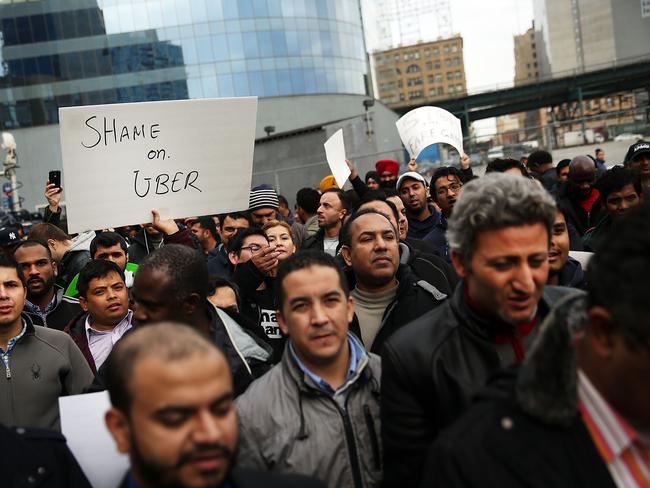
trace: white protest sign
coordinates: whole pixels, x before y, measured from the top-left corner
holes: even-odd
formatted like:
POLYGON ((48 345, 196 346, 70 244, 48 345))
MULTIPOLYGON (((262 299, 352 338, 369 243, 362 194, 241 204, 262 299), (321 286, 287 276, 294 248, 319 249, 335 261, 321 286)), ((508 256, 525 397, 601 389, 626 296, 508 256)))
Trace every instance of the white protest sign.
POLYGON ((448 111, 437 107, 426 106, 412 110, 400 118, 396 123, 400 137, 411 157, 417 157, 421 150, 435 143, 445 143, 451 145, 461 154, 463 153, 463 138, 460 120, 448 111))
POLYGON ((62 432, 66 438, 68 446, 91 484, 95 488, 115 488, 121 481, 129 467, 129 460, 127 455, 118 452, 114 441, 104 422, 104 415, 110 407, 108 392, 103 391, 95 393, 60 397, 59 404, 62 432))
POLYGON ((327 162, 339 188, 343 188, 343 187, 351 172, 346 162, 345 148, 342 129, 340 129, 330 137, 324 144, 327 162))
POLYGON ((96 229, 151 222, 151 209, 158 209, 162 218, 178 218, 247 209, 249 204, 257 107, 257 97, 153 102, 60 108, 60 131, 69 231, 73 233, 96 229))

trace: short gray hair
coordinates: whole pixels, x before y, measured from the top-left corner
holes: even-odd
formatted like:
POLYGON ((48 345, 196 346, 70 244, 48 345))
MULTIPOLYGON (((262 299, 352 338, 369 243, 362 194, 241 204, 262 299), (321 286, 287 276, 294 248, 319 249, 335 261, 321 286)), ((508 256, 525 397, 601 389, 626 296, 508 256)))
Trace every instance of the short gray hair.
POLYGON ((541 223, 546 227, 550 243, 555 216, 555 203, 551 196, 538 182, 519 176, 501 173, 491 173, 481 178, 473 180, 465 185, 448 223, 447 237, 451 249, 461 255, 464 262, 468 264, 474 252, 477 237, 480 232, 530 224, 541 223))

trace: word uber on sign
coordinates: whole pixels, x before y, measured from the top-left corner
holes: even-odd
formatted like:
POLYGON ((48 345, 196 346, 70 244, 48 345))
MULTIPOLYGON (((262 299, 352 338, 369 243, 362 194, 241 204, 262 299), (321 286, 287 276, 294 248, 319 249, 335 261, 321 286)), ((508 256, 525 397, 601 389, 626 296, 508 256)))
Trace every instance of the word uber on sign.
POLYGON ((97 229, 151 222, 151 209, 158 209, 163 220, 247 209, 252 175, 253 154, 257 109, 257 97, 151 102, 61 108, 59 112, 61 145, 69 232, 74 233, 97 229))

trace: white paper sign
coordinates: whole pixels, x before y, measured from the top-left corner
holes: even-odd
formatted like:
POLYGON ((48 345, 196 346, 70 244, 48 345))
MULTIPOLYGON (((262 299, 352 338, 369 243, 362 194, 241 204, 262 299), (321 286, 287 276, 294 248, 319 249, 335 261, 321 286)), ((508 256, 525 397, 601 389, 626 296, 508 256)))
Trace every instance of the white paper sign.
POLYGON ((330 137, 324 144, 325 151, 328 164, 339 188, 343 188, 343 187, 351 172, 346 162, 345 148, 342 129, 340 129, 330 137))
POLYGON ((73 233, 109 227, 151 222, 151 209, 158 209, 162 218, 179 218, 247 209, 249 204, 257 107, 257 97, 152 102, 60 108, 60 131, 69 231, 73 233))
POLYGON ((91 484, 95 488, 115 488, 121 481, 129 467, 129 460, 127 455, 118 452, 114 441, 104 422, 104 415, 110 407, 108 392, 103 391, 95 393, 60 397, 59 402, 62 432, 66 438, 68 446, 91 484))
POLYGON ((412 110, 399 119, 396 124, 400 137, 409 154, 413 157, 417 157, 421 150, 435 143, 445 143, 451 145, 461 154, 463 153, 463 139, 460 119, 447 111, 438 107, 426 106, 412 110))

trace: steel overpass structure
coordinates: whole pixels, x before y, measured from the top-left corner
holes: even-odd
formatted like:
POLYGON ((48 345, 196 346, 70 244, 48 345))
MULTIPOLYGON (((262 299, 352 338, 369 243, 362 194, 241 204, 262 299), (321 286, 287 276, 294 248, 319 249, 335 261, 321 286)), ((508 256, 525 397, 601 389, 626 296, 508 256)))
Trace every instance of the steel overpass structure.
MULTIPOLYGON (((638 61, 620 65, 613 65, 605 68, 583 73, 564 76, 509 88, 472 94, 461 98, 442 100, 434 104, 451 112, 461 119, 465 130, 471 122, 482 119, 547 107, 558 106, 564 103, 578 102, 580 107, 583 100, 605 97, 613 93, 644 88, 650 93, 650 57, 638 61)), ((394 110, 401 115, 420 106, 420 104, 399 108, 394 110)))

